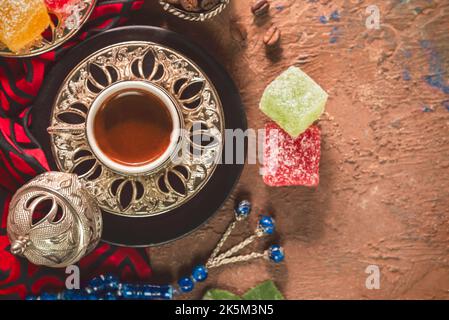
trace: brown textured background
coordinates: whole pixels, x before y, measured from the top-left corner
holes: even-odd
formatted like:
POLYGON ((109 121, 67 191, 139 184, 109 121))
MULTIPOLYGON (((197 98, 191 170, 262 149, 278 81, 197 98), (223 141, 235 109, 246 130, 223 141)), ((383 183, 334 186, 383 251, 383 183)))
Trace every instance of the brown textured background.
MULTIPOLYGON (((269 211, 275 215, 278 226, 278 239, 286 249, 287 261, 277 266, 261 261, 213 270, 206 284, 200 286, 187 298, 200 298, 209 287, 228 289, 239 294, 266 279, 273 279, 288 299, 341 299, 449 298, 449 106, 449 5, 448 1, 423 0, 367 1, 281 1, 271 0, 270 17, 255 21, 249 10, 250 0, 234 0, 227 11, 212 21, 201 23, 185 22, 164 13, 155 0, 146 0, 145 9, 134 18, 135 23, 163 26, 191 37, 226 67, 240 90, 251 128, 262 128, 266 119, 258 109, 258 102, 265 86, 290 65, 299 66, 316 80, 330 95, 326 114, 320 122, 323 134, 320 185, 315 190, 302 187, 271 188, 263 184, 256 165, 247 165, 237 188, 222 210, 197 232, 176 242, 149 250, 155 281, 164 282, 173 280, 189 271, 194 264, 205 260, 232 217, 232 208, 236 199, 249 196, 258 212, 269 211), (263 34, 274 23, 282 30, 281 50, 268 58, 262 42, 263 34), (371 264, 379 265, 381 272, 381 290, 365 289, 365 268, 371 264), (365 27, 366 7, 371 4, 379 5, 382 25, 380 30, 369 30, 365 27), (318 17, 327 16, 338 9, 341 19, 323 24, 318 17), (239 30, 246 30, 247 41, 239 41, 239 30), (440 80, 431 85, 425 78, 432 75, 440 80)), ((250 226, 243 225, 231 240, 238 242, 255 223, 255 215, 250 226)))

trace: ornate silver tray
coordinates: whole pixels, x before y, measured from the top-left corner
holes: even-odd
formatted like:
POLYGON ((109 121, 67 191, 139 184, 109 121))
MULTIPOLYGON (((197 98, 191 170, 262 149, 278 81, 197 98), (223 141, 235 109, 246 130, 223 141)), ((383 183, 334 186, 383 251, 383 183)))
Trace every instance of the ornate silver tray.
POLYGON ((52 17, 53 17, 48 36, 39 38, 27 48, 19 52, 13 52, 0 42, 0 56, 11 57, 30 57, 42 54, 52 50, 61 45, 68 40, 78 32, 90 16, 96 4, 96 0, 79 0, 73 8, 73 10, 68 14, 63 15, 58 13, 49 12, 52 17))
POLYGON ((200 68, 188 58, 172 49, 155 43, 143 41, 128 41, 109 46, 91 55, 76 66, 65 79, 58 92, 53 106, 50 124, 48 131, 51 135, 51 146, 57 167, 62 171, 77 173, 86 183, 87 189, 96 199, 103 210, 118 215, 143 217, 157 215, 180 206, 197 194, 207 182, 215 170, 223 146, 224 126, 224 116, 221 102, 214 86, 200 68), (184 129, 179 153, 180 163, 168 161, 156 170, 147 175, 137 176, 127 176, 113 171, 104 165, 95 157, 86 138, 85 125, 90 106, 96 97, 106 88, 115 83, 130 80, 148 81, 166 90, 176 103, 184 129), (194 137, 199 134, 212 136, 212 143, 199 143, 194 137))

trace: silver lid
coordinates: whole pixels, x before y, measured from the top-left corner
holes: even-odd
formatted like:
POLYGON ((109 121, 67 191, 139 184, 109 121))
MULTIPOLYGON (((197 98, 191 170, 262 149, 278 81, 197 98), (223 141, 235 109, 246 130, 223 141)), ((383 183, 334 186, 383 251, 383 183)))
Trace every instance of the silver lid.
POLYGON ((51 267, 64 267, 76 263, 85 255, 94 249, 100 240, 102 229, 102 221, 101 212, 95 201, 85 189, 82 183, 75 174, 56 172, 47 172, 36 177, 19 189, 11 200, 7 222, 7 231, 11 244, 11 252, 16 255, 24 256, 33 264, 51 267))

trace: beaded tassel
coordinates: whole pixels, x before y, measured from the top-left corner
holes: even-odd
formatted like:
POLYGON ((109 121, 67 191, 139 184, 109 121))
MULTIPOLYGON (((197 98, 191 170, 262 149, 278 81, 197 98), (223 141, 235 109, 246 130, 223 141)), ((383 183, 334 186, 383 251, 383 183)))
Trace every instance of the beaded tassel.
POLYGON ((170 300, 176 295, 190 292, 195 288, 195 283, 205 281, 208 276, 209 269, 220 267, 220 266, 262 258, 278 263, 283 261, 285 257, 283 249, 278 245, 272 245, 266 250, 262 252, 254 252, 244 255, 235 255, 257 239, 274 233, 275 229, 275 220, 269 216, 260 216, 257 226, 253 234, 223 253, 219 252, 231 234, 238 222, 245 220, 249 215, 251 211, 251 205, 249 201, 244 200, 238 204, 234 211, 236 217, 230 224, 210 256, 205 265, 197 265, 193 270, 191 275, 182 278, 177 282, 177 286, 169 285, 141 285, 120 283, 117 278, 111 275, 95 277, 89 283, 87 287, 81 290, 67 290, 59 294, 49 294, 45 293, 37 297, 26 297, 30 300, 113 300, 121 299, 122 300, 170 300))
POLYGON ((221 249, 231 234, 238 222, 245 220, 249 215, 251 211, 251 205, 249 201, 245 200, 238 204, 235 210, 235 220, 231 222, 227 229, 210 256, 205 265, 200 265, 195 268, 191 277, 185 277, 179 280, 178 283, 180 293, 184 293, 192 291, 196 282, 203 281, 207 278, 208 269, 216 268, 221 266, 239 262, 244 262, 260 258, 264 258, 272 261, 278 263, 284 260, 284 253, 282 248, 277 245, 273 245, 263 252, 254 252, 244 255, 236 255, 236 254, 259 238, 273 234, 275 230, 275 220, 269 216, 262 216, 259 218, 258 225, 253 234, 242 241, 225 252, 220 254, 221 249), (201 280, 196 277, 198 274, 202 275, 201 280))

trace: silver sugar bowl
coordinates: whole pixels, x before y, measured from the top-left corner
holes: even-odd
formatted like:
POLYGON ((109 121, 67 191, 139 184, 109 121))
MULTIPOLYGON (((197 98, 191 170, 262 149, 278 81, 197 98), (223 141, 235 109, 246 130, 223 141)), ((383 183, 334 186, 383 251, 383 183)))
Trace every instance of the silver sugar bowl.
POLYGON ((57 268, 64 267, 74 264, 96 247, 100 240, 102 229, 102 221, 101 212, 95 201, 89 194, 81 182, 75 174, 58 172, 47 172, 36 177, 20 188, 13 197, 10 204, 7 222, 7 231, 11 246, 11 253, 27 258, 33 264, 57 268))

